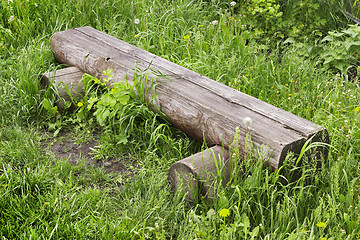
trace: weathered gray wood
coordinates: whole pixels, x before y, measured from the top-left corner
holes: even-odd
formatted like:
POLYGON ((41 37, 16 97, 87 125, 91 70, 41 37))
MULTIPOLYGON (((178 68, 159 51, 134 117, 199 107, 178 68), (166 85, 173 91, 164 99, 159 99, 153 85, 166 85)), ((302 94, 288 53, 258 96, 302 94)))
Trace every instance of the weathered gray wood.
POLYGON ((71 94, 78 97, 83 94, 83 88, 81 80, 84 72, 77 67, 69 67, 67 68, 61 69, 54 72, 50 72, 46 73, 40 75, 41 86, 44 88, 49 86, 50 83, 57 89, 59 100, 55 103, 58 108, 59 112, 63 112, 65 101, 71 101, 71 97, 68 94, 64 86, 65 84, 71 94))
POLYGON ((186 158, 173 164, 168 171, 168 179, 173 191, 181 186, 183 187, 188 194, 189 201, 193 201, 202 195, 208 202, 212 202, 216 191, 214 187, 214 181, 217 177, 221 178, 223 184, 225 184, 230 180, 231 168, 232 167, 229 160, 229 151, 217 145, 186 158))
POLYGON ((205 140, 210 145, 223 145, 227 148, 231 148, 236 128, 240 129, 239 147, 243 152, 246 132, 250 131, 252 140, 255 148, 268 148, 268 165, 275 169, 279 168, 289 151, 299 153, 305 141, 310 138, 314 141, 329 142, 328 133, 323 127, 250 96, 233 89, 225 85, 210 79, 125 42, 89 27, 82 27, 55 33, 51 40, 51 47, 58 62, 84 69, 85 72, 100 78, 102 77, 101 70, 114 69, 114 81, 123 81, 127 76, 130 81, 134 74, 134 69, 138 68, 142 70, 150 68, 170 77, 153 79, 156 83, 156 96, 160 109, 175 127, 200 140, 205 140), (249 117, 253 120, 251 125, 247 127, 243 122, 244 117, 249 117))

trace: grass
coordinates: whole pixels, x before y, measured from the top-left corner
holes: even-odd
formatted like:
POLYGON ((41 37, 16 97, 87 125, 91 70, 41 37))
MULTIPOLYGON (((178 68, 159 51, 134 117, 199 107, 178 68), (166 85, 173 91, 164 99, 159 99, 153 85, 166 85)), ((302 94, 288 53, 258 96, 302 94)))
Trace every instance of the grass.
POLYGON ((302 49, 295 45, 259 42, 245 23, 246 19, 235 13, 228 4, 211 1, 192 1, 188 0, 168 1, 149 0, 127 1, 82 0, 70 1, 54 0, 4 1, 0 1, 0 122, 0 236, 5 239, 244 239, 360 239, 360 229, 357 222, 359 218, 360 154, 360 91, 357 77, 352 79, 323 69, 317 62, 301 55, 302 49), (294 158, 289 154, 285 174, 262 168, 261 160, 248 157, 242 161, 247 167, 235 184, 224 188, 219 185, 218 196, 212 206, 201 202, 189 204, 180 192, 170 193, 166 173, 172 163, 199 151, 205 147, 169 125, 161 116, 150 111, 139 100, 126 105, 124 118, 112 124, 112 128, 103 128, 90 118, 79 121, 75 113, 68 113, 63 116, 50 117, 40 103, 46 98, 55 101, 49 90, 40 88, 38 78, 40 73, 62 67, 53 61, 50 48, 50 37, 54 32, 86 25, 91 26, 248 94, 328 128, 330 136, 329 156, 324 161, 321 170, 303 167, 302 175, 297 181, 287 182, 294 167, 294 158), (101 142, 95 153, 99 158, 120 157, 125 156, 137 161, 139 168, 135 170, 135 181, 128 182, 119 175, 105 173, 104 169, 89 166, 84 163, 74 166, 41 148, 42 131, 48 128, 50 122, 63 129, 71 129, 80 136, 82 132, 100 132, 101 142), (120 125, 127 127, 128 144, 117 144, 116 135, 120 125), (221 209, 229 209, 230 216, 218 215, 221 209))

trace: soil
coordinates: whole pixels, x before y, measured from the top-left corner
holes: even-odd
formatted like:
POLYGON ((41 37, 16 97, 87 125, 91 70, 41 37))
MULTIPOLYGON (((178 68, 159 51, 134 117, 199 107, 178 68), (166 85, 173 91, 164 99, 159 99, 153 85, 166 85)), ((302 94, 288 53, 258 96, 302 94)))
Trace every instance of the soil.
POLYGON ((58 136, 54 137, 51 132, 42 135, 47 137, 44 137, 42 141, 42 145, 44 149, 50 151, 54 154, 57 159, 67 159, 69 163, 75 165, 81 162, 99 167, 103 167, 106 173, 120 173, 124 175, 124 178, 133 178, 134 174, 132 170, 136 166, 128 159, 115 158, 109 159, 95 159, 92 153, 91 149, 99 145, 99 141, 95 133, 92 137, 87 137, 87 141, 83 142, 79 142, 79 138, 76 138, 72 133, 68 132, 62 132, 58 136))

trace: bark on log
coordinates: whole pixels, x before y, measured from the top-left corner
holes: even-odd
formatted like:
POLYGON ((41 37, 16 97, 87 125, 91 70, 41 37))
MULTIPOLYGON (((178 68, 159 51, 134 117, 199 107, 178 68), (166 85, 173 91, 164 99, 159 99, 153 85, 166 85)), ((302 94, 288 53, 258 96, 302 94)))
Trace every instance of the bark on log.
POLYGON ((83 87, 81 81, 83 74, 82 70, 77 67, 69 67, 67 68, 61 69, 54 72, 50 72, 46 73, 40 75, 40 83, 43 88, 47 87, 51 84, 57 90, 58 94, 58 100, 56 103, 59 112, 63 112, 65 101, 71 101, 71 98, 65 89, 68 89, 69 93, 74 96, 78 96, 83 95, 83 87))
POLYGON ((168 172, 168 178, 173 192, 181 186, 188 194, 189 200, 193 202, 200 196, 204 196, 207 202, 212 202, 216 191, 214 187, 215 179, 220 176, 223 184, 225 184, 230 180, 231 168, 231 164, 229 160, 229 151, 217 145, 213 147, 193 155, 175 163, 171 166, 168 172))
MULTIPOLYGON (((142 70, 150 68, 169 77, 152 78, 156 83, 156 95, 158 106, 174 126, 188 134, 202 141, 205 139, 209 145, 222 145, 230 149, 234 139, 236 128, 240 129, 239 149, 244 151, 244 139, 249 130, 254 147, 259 149, 268 148, 268 160, 266 164, 277 170, 290 150, 298 155, 305 142, 311 138, 313 142, 329 142, 327 130, 316 124, 229 87, 134 46, 125 42, 89 27, 83 27, 55 33, 51 40, 51 46, 57 61, 71 66, 75 66, 96 77, 102 78, 101 70, 114 69, 113 76, 114 81, 122 81, 127 77, 130 81, 134 74, 136 67, 142 70), (243 122, 245 117, 249 117, 253 120, 251 125, 247 127, 243 122)), ((327 149, 316 149, 323 151, 327 155, 327 149)))

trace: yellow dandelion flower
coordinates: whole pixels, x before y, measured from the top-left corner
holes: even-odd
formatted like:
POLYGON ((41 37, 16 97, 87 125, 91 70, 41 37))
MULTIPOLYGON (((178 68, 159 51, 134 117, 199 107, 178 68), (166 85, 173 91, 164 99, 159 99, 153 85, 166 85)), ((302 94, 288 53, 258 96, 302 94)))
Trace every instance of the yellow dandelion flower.
POLYGON ((221 209, 219 212, 219 216, 222 217, 226 218, 227 217, 231 214, 230 213, 229 209, 223 208, 225 209, 221 209))
POLYGON ((327 224, 323 222, 319 222, 315 225, 318 226, 320 228, 324 228, 326 225, 327 224))
POLYGON ((185 40, 187 40, 191 37, 189 35, 185 35, 183 38, 185 40))
POLYGON ((77 105, 79 107, 81 107, 85 104, 82 102, 78 102, 77 105))

